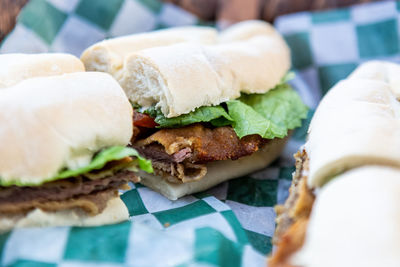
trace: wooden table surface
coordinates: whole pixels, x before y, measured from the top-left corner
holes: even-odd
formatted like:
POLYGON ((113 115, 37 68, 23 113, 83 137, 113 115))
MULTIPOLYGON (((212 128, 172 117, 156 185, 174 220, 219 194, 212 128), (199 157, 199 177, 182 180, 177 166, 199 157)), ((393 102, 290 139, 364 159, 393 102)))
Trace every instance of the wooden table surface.
MULTIPOLYGON (((358 3, 371 2, 380 0, 163 0, 166 2, 170 2, 180 6, 185 9, 195 14, 206 21, 215 20, 221 24, 220 26, 228 25, 235 22, 248 19, 263 19, 272 22, 275 17, 284 14, 308 10, 320 10, 341 7, 358 3)), ((15 24, 16 18, 20 10, 29 0, 0 0, 0 42, 14 28, 15 24)))

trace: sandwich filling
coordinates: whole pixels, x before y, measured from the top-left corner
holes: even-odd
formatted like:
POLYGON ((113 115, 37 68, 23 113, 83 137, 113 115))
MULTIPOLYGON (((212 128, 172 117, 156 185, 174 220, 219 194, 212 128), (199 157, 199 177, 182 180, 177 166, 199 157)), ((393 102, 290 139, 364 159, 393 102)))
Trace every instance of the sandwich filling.
POLYGON ((282 82, 273 89, 264 94, 243 94, 240 98, 222 103, 217 106, 205 106, 195 109, 193 112, 176 117, 170 118, 165 117, 159 109, 153 107, 146 109, 135 106, 134 117, 134 134, 132 140, 133 147, 138 150, 140 154, 151 160, 155 173, 172 183, 184 183, 198 180, 204 177, 207 172, 206 163, 225 160, 234 160, 253 154, 275 138, 283 138, 288 135, 288 131, 301 126, 301 120, 306 118, 308 109, 303 103, 299 95, 286 83, 288 79, 285 77, 282 82))
POLYGON ((315 200, 315 194, 307 185, 307 180, 309 161, 307 153, 303 150, 298 152, 294 155, 296 160, 296 170, 293 176, 292 184, 289 190, 289 196, 284 205, 278 206, 276 207, 277 219, 276 218, 277 226, 274 236, 273 243, 278 247, 268 262, 268 266, 273 267, 294 267, 290 262, 291 256, 302 247, 306 236, 306 231, 314 202, 315 200))
POLYGON ((200 123, 197 123, 192 125, 180 128, 172 129, 161 129, 145 139, 138 140, 134 145, 137 150, 145 157, 151 159, 156 174, 163 176, 170 182, 175 183, 194 181, 203 178, 207 171, 206 163, 221 160, 234 160, 244 156, 250 155, 261 148, 261 147, 270 140, 265 139, 258 135, 252 135, 246 136, 241 139, 237 136, 232 127, 228 126, 219 127, 212 129, 200 123))
POLYGON ((152 172, 151 163, 143 158, 132 148, 118 147, 111 147, 96 154, 88 165, 75 170, 62 170, 54 177, 47 179, 41 184, 21 184, 16 181, 12 182, 5 182, 1 180, 0 193, 0 214, 3 216, 13 216, 19 214, 25 214, 34 209, 40 209, 48 212, 70 209, 78 209, 92 216, 99 214, 105 209, 108 201, 113 198, 118 196, 118 189, 129 189, 128 182, 138 182, 139 178, 133 173, 139 168, 148 172, 152 172))

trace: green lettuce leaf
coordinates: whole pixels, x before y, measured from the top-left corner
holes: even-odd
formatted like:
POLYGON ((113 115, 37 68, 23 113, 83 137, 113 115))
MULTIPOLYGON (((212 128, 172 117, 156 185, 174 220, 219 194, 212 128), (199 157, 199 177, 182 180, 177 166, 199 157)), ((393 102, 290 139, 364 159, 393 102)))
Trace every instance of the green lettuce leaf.
POLYGON ((135 149, 121 146, 114 146, 102 150, 95 156, 89 164, 83 167, 77 169, 71 170, 67 169, 65 170, 61 170, 56 176, 46 179, 42 181, 38 184, 30 183, 23 183, 17 180, 7 181, 7 182, 0 180, 0 186, 9 186, 13 185, 22 186, 37 186, 47 182, 76 176, 87 173, 94 170, 99 170, 103 168, 108 162, 122 159, 128 156, 137 157, 133 160, 138 166, 141 169, 149 173, 153 172, 151 161, 147 160, 139 155, 139 154, 135 149))
POLYGON ((289 73, 288 71, 284 77, 283 77, 278 85, 278 86, 281 85, 282 85, 286 83, 295 78, 295 73, 293 71, 289 71, 289 73))
POLYGON ((59 173, 53 180, 60 179, 80 175, 86 173, 90 171, 102 169, 106 164, 108 162, 122 159, 128 156, 133 156, 137 158, 135 160, 139 167, 139 168, 147 172, 152 173, 153 171, 152 166, 150 161, 140 156, 136 150, 132 148, 119 146, 114 146, 103 150, 95 156, 89 164, 83 167, 73 170, 64 170, 59 173))
POLYGON ((234 119, 233 127, 237 135, 241 138, 248 135, 258 134, 264 138, 272 139, 276 137, 282 138, 287 135, 287 131, 284 130, 278 127, 272 121, 267 119, 260 114, 252 107, 246 104, 239 100, 227 101, 229 112, 234 119))
MULTIPOLYGON (((288 84, 283 83, 264 94, 244 94, 238 99, 228 101, 217 106, 205 106, 198 108, 193 112, 172 118, 166 118, 159 109, 152 108, 148 109, 144 112, 155 118, 160 128, 172 128, 186 126, 198 122, 208 122, 217 127, 231 125, 234 129, 237 135, 241 138, 248 135, 257 134, 267 139, 282 138, 288 134, 288 130, 301 126, 302 119, 307 118, 308 107, 304 105, 299 95, 288 84)), ((284 77, 283 82, 285 82, 293 76, 289 74, 284 77)))
POLYGON ((308 107, 304 105, 299 95, 287 84, 283 84, 264 94, 244 94, 237 100, 227 102, 229 115, 233 118, 235 122, 232 126, 240 138, 247 135, 258 134, 265 138, 271 139, 277 137, 282 138, 286 136, 288 131, 297 127, 301 126, 302 119, 307 118, 308 107))
POLYGON ((180 127, 191 124, 199 122, 211 122, 215 126, 231 125, 232 119, 221 105, 217 106, 205 106, 198 108, 193 112, 176 117, 172 118, 166 118, 160 110, 153 107, 146 110, 144 112, 155 118, 155 122, 159 124, 161 128, 171 128, 180 127))

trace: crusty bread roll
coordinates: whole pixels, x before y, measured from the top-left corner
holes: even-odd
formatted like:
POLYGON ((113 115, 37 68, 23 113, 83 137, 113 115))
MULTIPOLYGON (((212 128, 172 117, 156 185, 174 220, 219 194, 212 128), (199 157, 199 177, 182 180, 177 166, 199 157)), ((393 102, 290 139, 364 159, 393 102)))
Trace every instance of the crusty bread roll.
POLYGON ((118 196, 109 200, 106 207, 102 213, 94 216, 90 216, 79 210, 65 210, 54 212, 46 212, 39 209, 34 210, 25 215, 17 215, 13 217, 0 217, 0 233, 8 231, 14 228, 39 227, 71 226, 97 226, 125 221, 129 219, 129 213, 127 208, 123 201, 118 196))
POLYGON ((381 266, 390 267, 398 267, 400 262, 400 233, 399 229, 400 221, 400 212, 399 208, 400 198, 400 169, 386 167, 370 166, 355 169, 338 176, 321 189, 314 204, 307 230, 305 242, 301 250, 291 257, 291 262, 294 266, 315 267, 338 267, 352 267, 356 266, 371 267, 381 266))
POLYGON ((103 148, 119 145, 124 146, 129 143, 132 133, 132 107, 118 83, 108 73, 78 72, 59 76, 34 78, 25 80, 14 86, 0 90, 0 123, 1 127, 0 136, 1 149, 0 154, 0 179, 3 184, 14 182, 25 184, 38 184, 54 176, 64 167, 74 169, 88 164, 94 154, 103 148))
POLYGON ((154 190, 160 193, 171 200, 176 200, 181 197, 191 194, 206 190, 216 185, 231 179, 233 179, 258 170, 262 169, 276 159, 280 154, 287 142, 288 138, 281 139, 275 138, 266 144, 263 148, 249 156, 242 157, 237 160, 228 160, 211 162, 207 164, 207 173, 205 177, 197 181, 179 184, 170 183, 161 177, 150 174, 140 171, 141 183, 154 190))
POLYGON ((374 164, 400 167, 400 104, 393 93, 389 84, 379 80, 361 79, 348 79, 338 83, 335 87, 330 90, 319 105, 310 125, 308 140, 305 145, 310 161, 310 170, 308 184, 311 188, 320 187, 331 178, 340 173, 357 166, 374 164))
MULTIPOLYGON (((155 39, 149 43, 141 40, 141 35, 133 36, 129 38, 138 38, 140 45, 133 45, 134 49, 127 49, 123 39, 116 39, 104 42, 113 42, 113 49, 121 51, 114 59, 104 43, 97 44, 85 51, 81 58, 87 69, 108 72, 112 74, 120 83, 133 103, 146 107, 156 104, 167 117, 173 117, 193 111, 196 107, 215 105, 225 101, 239 97, 241 92, 246 93, 265 93, 279 83, 290 67, 290 54, 289 49, 282 37, 268 23, 259 21, 242 22, 221 33, 217 39, 216 35, 212 38, 189 38, 191 42, 184 42, 167 45, 166 40, 160 37, 160 32, 151 33, 143 36, 151 36, 155 39)), ((188 32, 195 33, 191 28, 188 32)))
POLYGON ((110 39, 95 44, 85 50, 81 57, 88 71, 98 71, 107 72, 113 75, 116 79, 120 78, 124 60, 127 56, 134 52, 148 48, 169 45, 182 42, 191 42, 209 44, 216 42, 217 34, 216 29, 209 27, 186 26, 160 30, 147 33, 137 34, 110 39))
POLYGON ((379 80, 388 83, 391 89, 396 96, 399 101, 400 99, 400 65, 393 63, 385 61, 370 61, 363 64, 354 71, 349 77, 349 79, 368 79, 379 80))
POLYGON ((265 36, 278 35, 279 37, 279 33, 275 30, 273 26, 269 24, 264 21, 256 20, 247 20, 249 21, 244 21, 233 25, 229 27, 223 31, 218 35, 218 43, 225 43, 230 42, 247 40, 253 37, 261 35, 265 36))
POLYGON ((86 71, 83 64, 78 58, 70 54, 54 53, 47 53, 42 54, 4 54, 0 55, 0 88, 9 87, 25 79, 42 76, 47 76, 60 75, 65 73, 80 72, 86 71))
POLYGON ((275 35, 271 36, 257 36, 245 41, 208 46, 193 44, 180 44, 143 50, 131 55, 126 59, 123 78, 119 81, 131 101, 145 107, 154 105, 160 108, 164 115, 168 117, 174 117, 191 112, 196 108, 203 106, 217 105, 228 100, 238 98, 241 92, 248 93, 265 93, 276 86, 290 68, 290 56, 288 48, 280 36, 275 35))

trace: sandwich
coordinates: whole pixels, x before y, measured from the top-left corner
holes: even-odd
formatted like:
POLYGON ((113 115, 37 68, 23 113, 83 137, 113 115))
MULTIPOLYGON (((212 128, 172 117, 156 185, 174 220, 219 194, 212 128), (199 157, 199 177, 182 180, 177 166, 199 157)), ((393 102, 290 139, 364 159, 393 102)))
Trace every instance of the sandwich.
POLYGON ((400 260, 399 250, 400 246, 399 235, 400 213, 398 209, 400 185, 400 169, 396 168, 376 165, 371 165, 353 169, 338 176, 331 182, 321 189, 317 197, 309 220, 303 245, 301 249, 291 257, 291 261, 295 264, 291 266, 324 267, 354 267, 358 266, 367 267, 374 267, 378 266, 393 267, 399 266, 400 260))
POLYGON ((129 219, 128 210, 119 197, 118 189, 129 189, 128 183, 140 181, 136 173, 139 169, 152 172, 151 163, 143 158, 133 148, 125 147, 129 144, 132 133, 132 107, 118 83, 109 74, 90 72, 74 72, 60 75, 37 77, 23 80, 12 86, 0 89, 0 140, 2 147, 0 154, 0 231, 6 231, 16 227, 73 225, 78 226, 90 226, 114 223, 129 219))
POLYGON ((269 266, 301 266, 305 267, 324 266, 398 266, 400 259, 397 252, 399 243, 396 228, 400 222, 397 209, 400 171, 400 104, 398 100, 398 78, 400 74, 400 67, 396 64, 378 61, 366 62, 358 68, 345 80, 341 81, 328 92, 319 105, 310 124, 307 141, 302 150, 296 154, 296 170, 294 174, 289 196, 284 205, 277 207, 277 227, 274 238, 277 249, 269 260, 269 266))
MULTIPOLYGON (((85 50, 81 58, 87 69, 95 71, 106 70, 116 78, 126 93, 134 108, 134 131, 131 145, 144 157, 151 160, 155 174, 141 173, 141 183, 159 192, 171 200, 207 189, 226 180, 241 176, 263 168, 277 158, 284 146, 291 130, 301 125, 301 120, 307 116, 307 108, 299 96, 287 83, 290 64, 290 53, 285 41, 268 23, 259 21, 249 21, 235 25, 213 36, 214 40, 206 39, 185 41, 172 44, 159 42, 155 47, 151 42, 149 48, 145 48, 146 44, 138 45, 128 52, 124 51, 123 64, 117 68, 101 67, 98 62, 109 62, 110 53, 93 55, 101 46, 103 51, 107 51, 107 45, 103 42, 85 50)), ((153 32, 146 34, 156 40, 161 33, 153 32)), ((133 39, 144 35, 129 37, 133 39)))

